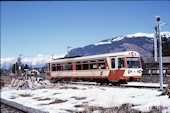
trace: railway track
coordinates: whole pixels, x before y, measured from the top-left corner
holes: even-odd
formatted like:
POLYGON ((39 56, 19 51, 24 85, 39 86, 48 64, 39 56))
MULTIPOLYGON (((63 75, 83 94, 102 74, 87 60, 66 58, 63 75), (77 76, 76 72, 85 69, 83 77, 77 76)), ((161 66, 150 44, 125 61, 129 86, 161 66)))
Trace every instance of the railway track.
POLYGON ((0 110, 1 108, 0 112, 1 110, 1 113, 27 113, 23 111, 14 107, 13 107, 1 102, 0 104, 1 104, 0 110))
MULTIPOLYGON (((67 84, 84 85, 87 85, 92 86, 90 85, 97 86, 111 87, 115 86, 113 87, 124 87, 139 88, 160 88, 159 83, 150 83, 136 82, 129 82, 126 84, 114 84, 116 85, 109 84, 105 84, 101 85, 100 83, 92 82, 68 82, 67 84)), ((163 87, 164 88, 168 86, 168 84, 164 84, 163 87)))
MULTIPOLYGON (((131 82, 127 84, 120 84, 120 86, 124 87, 128 87, 141 88, 160 88, 160 87, 159 83, 147 83, 137 82, 139 83, 135 82, 131 82)), ((168 86, 168 84, 164 84, 163 87, 164 88, 168 86)))

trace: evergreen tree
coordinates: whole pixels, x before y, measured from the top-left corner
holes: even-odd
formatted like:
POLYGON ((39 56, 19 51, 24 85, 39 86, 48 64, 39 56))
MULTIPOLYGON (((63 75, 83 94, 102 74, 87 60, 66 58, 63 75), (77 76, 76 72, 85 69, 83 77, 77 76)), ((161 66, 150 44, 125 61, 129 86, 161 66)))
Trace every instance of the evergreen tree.
POLYGON ((12 69, 12 73, 14 73, 14 74, 19 72, 19 67, 17 63, 15 63, 14 65, 13 63, 12 69))
MULTIPOLYGON (((162 37, 162 54, 163 58, 165 56, 170 56, 170 41, 167 41, 169 40, 165 37, 162 37)), ((158 49, 157 48, 158 58, 159 56, 159 44, 158 43, 160 42, 157 42, 158 46, 157 45, 158 49)), ((154 44, 153 46, 153 51, 152 52, 154 58, 154 44)))
POLYGON ((19 72, 19 66, 17 62, 15 65, 15 71, 17 72, 14 72, 18 74, 19 72))
POLYGON ((12 73, 16 74, 15 73, 15 70, 16 64, 13 64, 12 69, 12 73))
POLYGON ((162 37, 162 50, 163 56, 170 56, 170 41, 167 41, 169 40, 165 37, 162 37))

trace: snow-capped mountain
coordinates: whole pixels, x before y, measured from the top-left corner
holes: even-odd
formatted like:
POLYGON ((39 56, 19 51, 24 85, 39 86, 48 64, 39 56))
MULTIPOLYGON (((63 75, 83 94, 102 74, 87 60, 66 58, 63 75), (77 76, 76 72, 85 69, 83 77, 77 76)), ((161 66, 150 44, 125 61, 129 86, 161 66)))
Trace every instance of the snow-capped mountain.
MULTIPOLYGON (((97 45, 110 44, 114 42, 122 40, 126 38, 133 38, 144 37, 153 39, 154 38, 154 34, 152 33, 153 34, 141 33, 134 33, 136 34, 131 34, 123 36, 114 37, 114 38, 101 41, 94 44, 94 45, 99 46, 97 45)), ((164 36, 165 34, 165 37, 169 38, 170 36, 170 32, 161 32, 161 35, 164 36)))
MULTIPOLYGON (((153 42, 154 36, 153 32, 152 34, 144 33, 136 33, 134 34, 129 34, 124 36, 120 36, 109 39, 107 39, 102 41, 96 42, 98 43, 88 45, 83 47, 73 49, 69 52, 69 56, 85 56, 99 54, 107 53, 112 52, 118 52, 130 50, 138 51, 140 53, 144 60, 151 56, 152 56, 153 46, 153 42)), ((169 41, 170 39, 170 32, 161 32, 161 36, 164 36, 168 38, 169 41)))
MULTIPOLYGON (((26 64, 32 67, 41 67, 45 66, 46 63, 52 60, 52 55, 42 55, 40 54, 34 57, 29 57, 21 58, 21 62, 24 64, 26 64)), ((1 69, 8 69, 14 64, 17 62, 17 58, 13 58, 10 57, 6 58, 1 58, 1 69)), ((53 55, 53 57, 54 59, 64 57, 64 53, 63 55, 53 55)))
MULTIPOLYGON (((99 54, 107 53, 112 52, 118 52, 130 50, 138 51, 140 53, 144 60, 149 57, 152 56, 154 34, 140 33, 137 33, 133 34, 129 34, 124 36, 120 36, 105 40, 97 42, 98 43, 93 44, 78 48, 72 49, 69 53, 69 57, 74 56, 83 56, 99 54)), ((42 55, 40 54, 34 57, 28 57, 22 58, 21 62, 24 64, 27 64, 32 67, 43 67, 48 61, 52 60, 52 56, 50 55, 42 55)), ((1 69, 9 69, 17 60, 17 58, 1 58, 1 69)), ((166 36, 170 42, 170 32, 161 32, 162 37, 163 36, 166 36)), ((64 54, 62 55, 53 55, 53 57, 54 59, 64 57, 67 57, 67 55, 65 56, 64 54)))

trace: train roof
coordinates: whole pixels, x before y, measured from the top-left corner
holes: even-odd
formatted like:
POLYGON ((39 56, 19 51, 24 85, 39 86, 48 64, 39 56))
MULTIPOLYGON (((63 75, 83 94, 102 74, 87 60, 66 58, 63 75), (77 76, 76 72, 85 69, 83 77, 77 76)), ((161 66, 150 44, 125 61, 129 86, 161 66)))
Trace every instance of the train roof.
POLYGON ((84 56, 78 56, 70 57, 60 58, 53 60, 47 63, 56 62, 62 62, 66 61, 81 60, 88 59, 99 58, 103 58, 113 56, 125 56, 132 55, 139 56, 139 53, 135 51, 127 51, 123 52, 119 52, 113 53, 100 54, 96 55, 84 56))

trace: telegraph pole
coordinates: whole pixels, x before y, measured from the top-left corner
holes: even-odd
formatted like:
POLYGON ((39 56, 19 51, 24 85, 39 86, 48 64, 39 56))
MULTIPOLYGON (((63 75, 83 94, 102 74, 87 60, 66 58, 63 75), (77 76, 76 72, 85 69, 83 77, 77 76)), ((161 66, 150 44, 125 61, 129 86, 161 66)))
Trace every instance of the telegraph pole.
POLYGON ((158 15, 156 18, 157 24, 157 28, 159 43, 159 70, 160 84, 160 90, 163 90, 163 71, 162 66, 163 68, 162 61, 162 41, 160 31, 160 18, 158 15))

